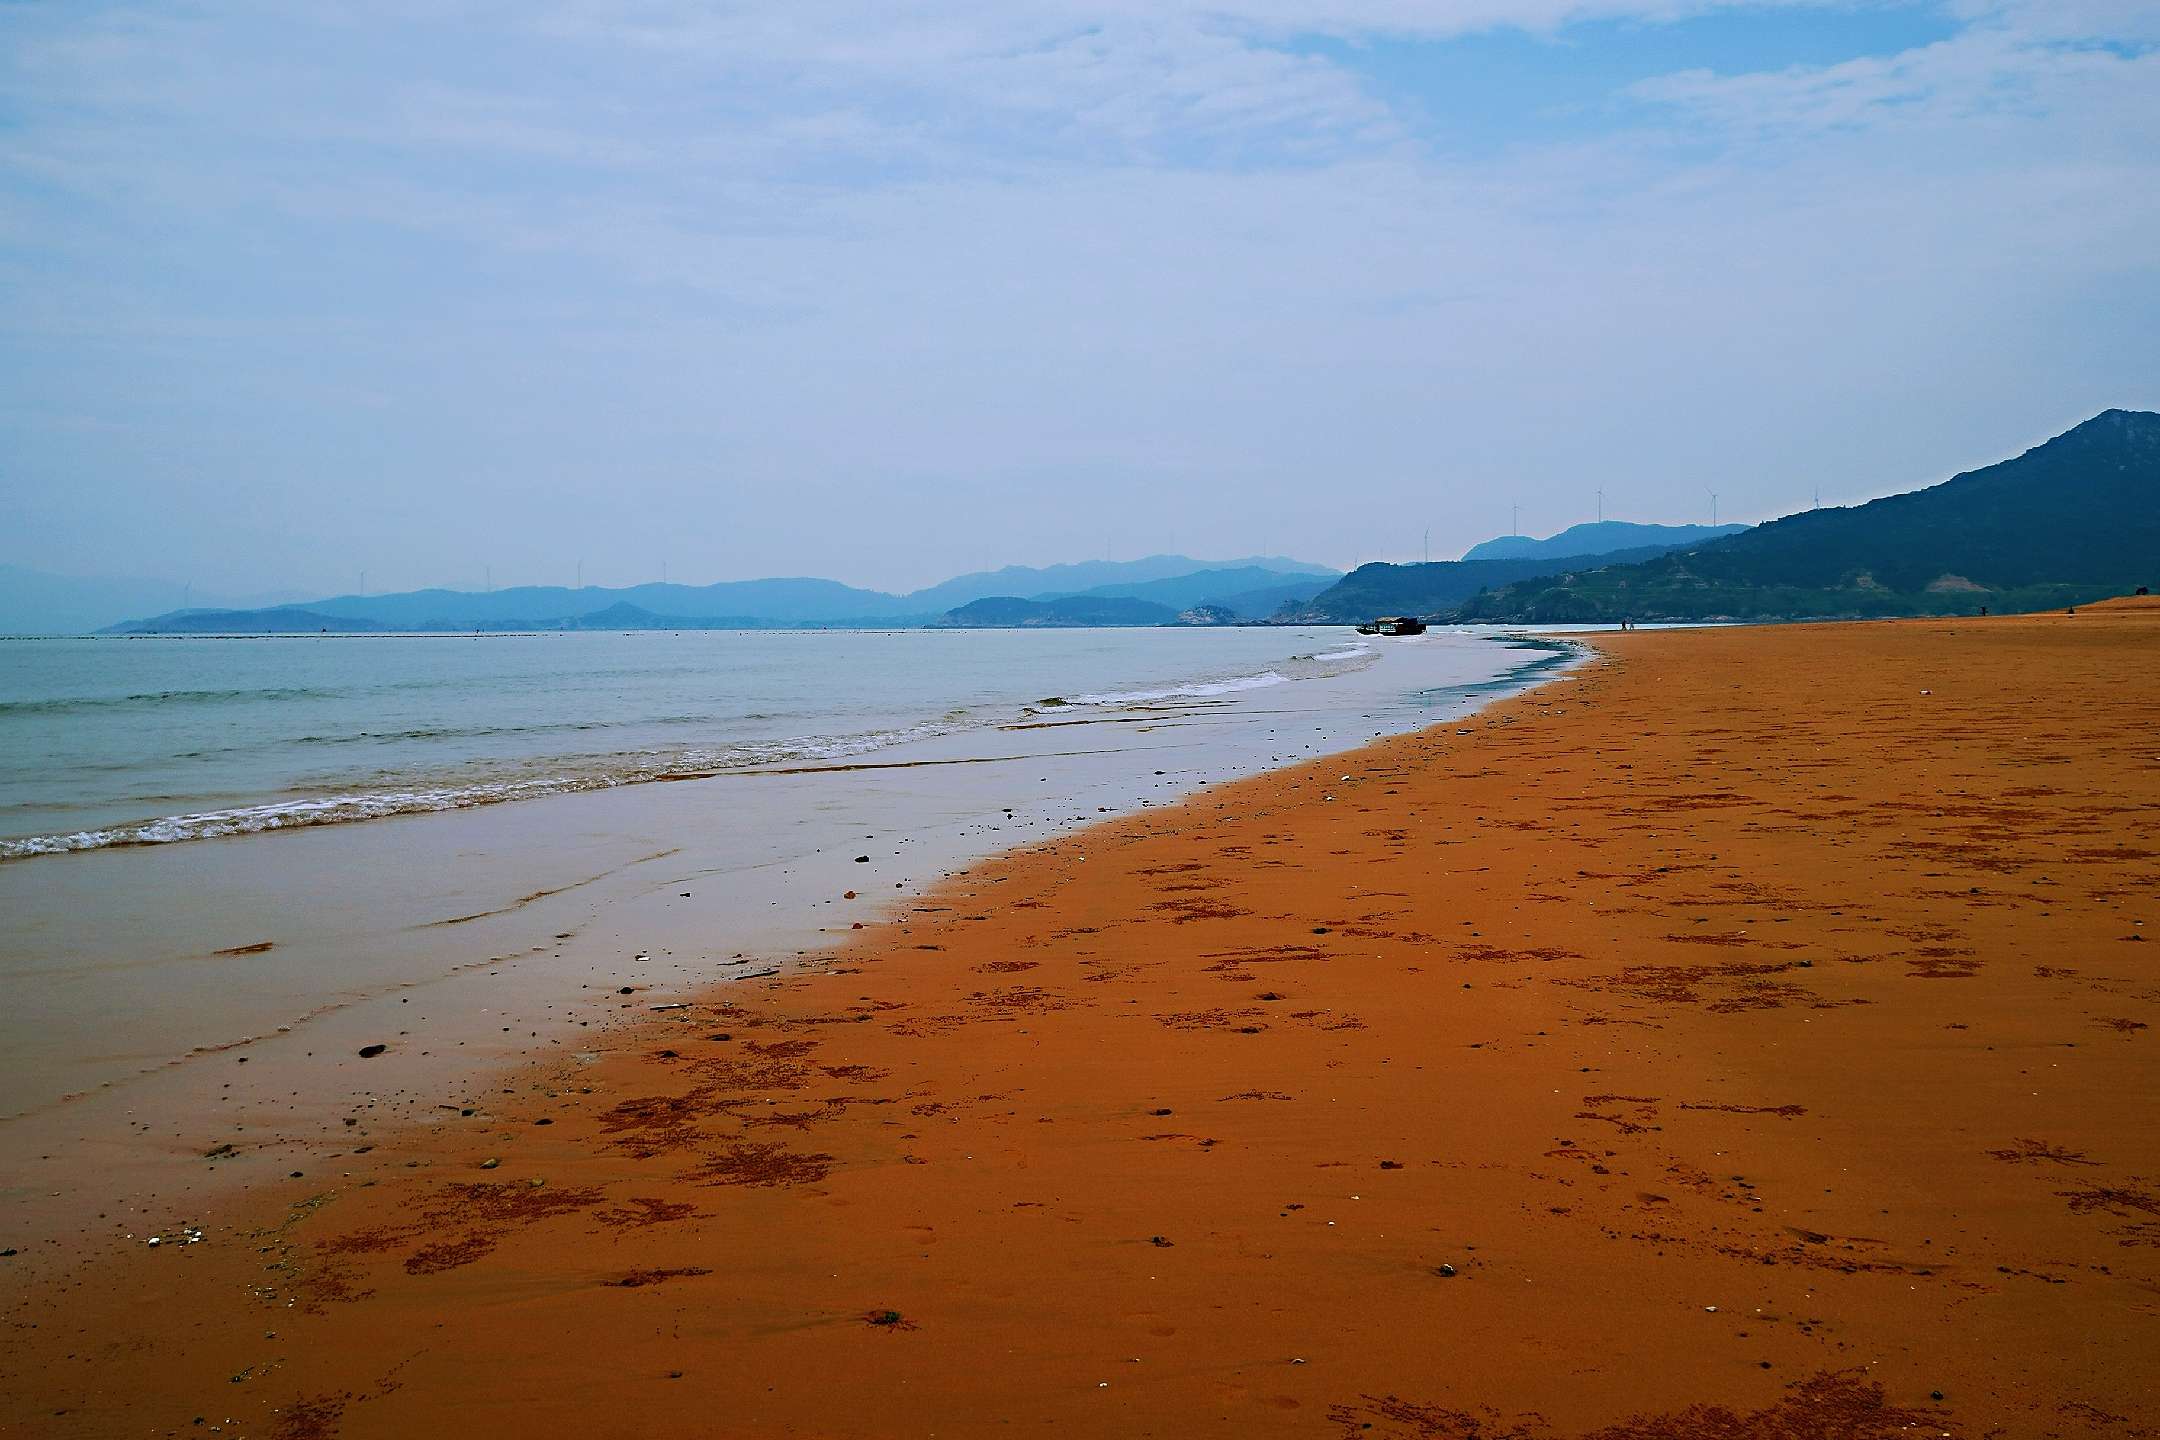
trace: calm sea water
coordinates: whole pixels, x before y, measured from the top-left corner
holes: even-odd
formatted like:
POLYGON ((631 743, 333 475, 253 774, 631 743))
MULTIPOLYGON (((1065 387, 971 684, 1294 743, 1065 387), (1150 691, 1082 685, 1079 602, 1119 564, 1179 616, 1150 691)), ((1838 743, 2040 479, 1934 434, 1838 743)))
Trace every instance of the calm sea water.
MULTIPOLYGON (((908 741, 1043 713, 1322 683, 1372 663, 1372 648, 1341 629, 596 633, 487 636, 0 640, 0 859, 216 836, 462 807, 654 780, 666 775, 858 756, 908 741)), ((1433 642, 1491 653, 1494 675, 1513 662, 1494 645, 1436 634, 1433 642)))

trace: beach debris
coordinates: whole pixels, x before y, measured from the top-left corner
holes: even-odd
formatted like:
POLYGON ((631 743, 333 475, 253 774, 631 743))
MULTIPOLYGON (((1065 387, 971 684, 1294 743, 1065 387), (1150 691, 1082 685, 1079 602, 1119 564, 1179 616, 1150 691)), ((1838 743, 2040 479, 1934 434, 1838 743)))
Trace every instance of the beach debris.
POLYGON ((1166 1237, 1160 1235, 1150 1236, 1150 1244, 1157 1248, 1173 1248, 1174 1242, 1169 1241, 1166 1237))
POLYGON ((1458 1273, 1451 1263, 1444 1263, 1435 1268, 1435 1274, 1443 1278, 1452 1278, 1458 1273))
POLYGON ((652 1005, 650 1008, 655 1011, 662 1011, 683 1010, 691 1008, 690 1004, 686 1002, 670 1002, 652 1005))
POLYGON ((384 1054, 387 1049, 387 1045, 382 1043, 376 1043, 362 1046, 357 1053, 362 1058, 372 1058, 384 1054))
POLYGON ((632 957, 634 963, 641 962, 648 962, 651 958, 649 953, 644 953, 640 952, 632 957))
POLYGON ((870 857, 866 855, 860 855, 854 858, 854 863, 869 863, 870 857))
POLYGON ((903 1324, 903 1317, 899 1311, 891 1309, 878 1309, 868 1312, 864 1317, 865 1322, 871 1325, 881 1327, 896 1327, 903 1324))
POLYGON ((491 1157, 480 1163, 479 1168, 486 1170, 491 1170, 499 1167, 500 1163, 499 1158, 491 1157))
POLYGON ((857 892, 850 890, 843 893, 843 898, 851 900, 857 898, 857 892))

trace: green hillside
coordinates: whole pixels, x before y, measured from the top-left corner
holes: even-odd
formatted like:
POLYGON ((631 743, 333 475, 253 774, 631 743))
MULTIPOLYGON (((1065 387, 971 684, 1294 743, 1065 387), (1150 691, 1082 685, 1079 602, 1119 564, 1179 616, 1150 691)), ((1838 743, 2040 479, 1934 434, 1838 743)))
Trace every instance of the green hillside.
POLYGON ((2017 457, 1925 489, 1850 507, 1803 512, 1727 538, 1638 563, 1612 566, 1496 587, 1462 603, 1457 619, 1534 622, 1870 617, 2026 610, 2074 604, 2160 582, 2160 414, 2111 410, 2017 457))
POLYGON ((1278 623, 1326 623, 1361 622, 1384 614, 1434 615, 1454 609, 1484 589, 1538 577, 1555 576, 1570 567, 1610 564, 1617 560, 1642 559, 1664 553, 1667 547, 1652 546, 1594 558, 1555 557, 1445 561, 1405 564, 1374 562, 1362 566, 1307 601, 1285 603, 1273 618, 1278 623))

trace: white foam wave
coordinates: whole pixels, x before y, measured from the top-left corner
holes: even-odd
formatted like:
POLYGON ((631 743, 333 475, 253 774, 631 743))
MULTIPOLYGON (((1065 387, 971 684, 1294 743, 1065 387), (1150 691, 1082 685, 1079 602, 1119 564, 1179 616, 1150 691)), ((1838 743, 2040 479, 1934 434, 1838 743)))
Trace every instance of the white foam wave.
POLYGON ((948 722, 837 737, 823 737, 563 762, 549 767, 548 773, 358 790, 160 817, 139 822, 74 832, 0 840, 0 861, 115 847, 153 845, 469 808, 511 801, 610 788, 709 772, 754 769, 770 765, 847 758, 961 728, 948 722))
POLYGON ((1125 705, 1172 699, 1204 698, 1259 689, 1290 682, 1288 677, 1272 670, 1258 674, 1221 681, 1196 683, 1159 689, 1086 694, 1070 698, 1065 703, 1075 705, 1125 705))

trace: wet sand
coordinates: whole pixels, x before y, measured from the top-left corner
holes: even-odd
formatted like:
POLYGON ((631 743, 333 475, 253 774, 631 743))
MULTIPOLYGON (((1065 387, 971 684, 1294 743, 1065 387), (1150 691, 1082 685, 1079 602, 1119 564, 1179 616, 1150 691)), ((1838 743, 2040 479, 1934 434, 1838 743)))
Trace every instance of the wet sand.
POLYGON ((354 1115, 352 1152, 233 1204, 78 1260, 8 1257, 0 1433, 30 1435, 645 1435, 1298 1434, 1500 1440, 1582 1437, 2142 1436, 2160 1430, 2160 959, 2148 938, 2160 916, 2160 608, 2126 603, 2060 617, 1648 633, 1600 638, 1606 661, 1455 725, 1210 790, 1178 807, 1108 822, 978 866, 871 927, 826 967, 712 991, 465 1098, 429 1127, 354 1115))

